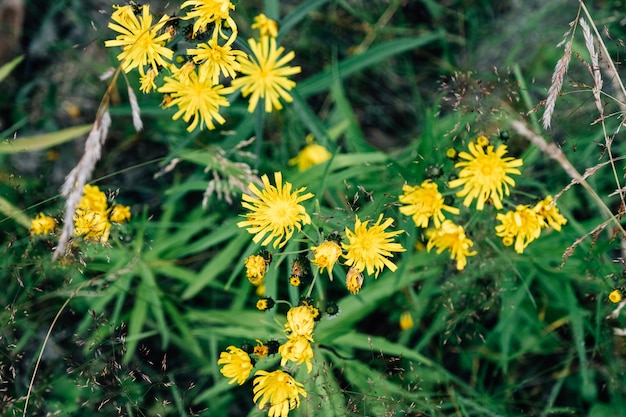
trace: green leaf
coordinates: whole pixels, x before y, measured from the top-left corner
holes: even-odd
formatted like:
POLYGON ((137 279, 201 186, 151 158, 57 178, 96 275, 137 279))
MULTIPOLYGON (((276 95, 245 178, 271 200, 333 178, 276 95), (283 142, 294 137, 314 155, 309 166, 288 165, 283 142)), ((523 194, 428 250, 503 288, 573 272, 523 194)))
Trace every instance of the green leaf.
POLYGON ((92 124, 82 125, 65 129, 52 133, 29 137, 25 137, 14 140, 10 139, 5 139, 0 145, 0 154, 14 154, 24 152, 29 152, 48 148, 71 140, 87 133, 92 129, 92 124))
POLYGON ((2 82, 15 68, 15 67, 21 63, 24 57, 20 56, 16 58, 0 67, 0 82, 2 82))
POLYGON ((148 309, 148 298, 146 295, 151 289, 147 288, 147 284, 145 281, 141 281, 137 289, 134 305, 129 319, 128 328, 128 333, 126 338, 127 346, 127 350, 123 358, 124 363, 128 363, 134 354, 141 336, 140 334, 146 321, 148 309))

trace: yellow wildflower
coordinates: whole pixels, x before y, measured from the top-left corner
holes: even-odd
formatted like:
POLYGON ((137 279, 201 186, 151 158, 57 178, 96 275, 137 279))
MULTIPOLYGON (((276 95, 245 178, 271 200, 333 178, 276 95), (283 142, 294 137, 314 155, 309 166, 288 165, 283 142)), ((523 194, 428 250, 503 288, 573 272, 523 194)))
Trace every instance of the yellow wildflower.
POLYGON ((255 374, 253 393, 254 393, 253 401, 258 404, 259 409, 263 409, 267 403, 271 405, 268 413, 269 417, 288 417, 289 411, 300 406, 300 396, 306 397, 307 393, 304 389, 302 384, 296 381, 288 374, 280 370, 270 372, 259 370, 255 374))
POLYGON ((257 286, 262 285, 265 274, 267 270, 267 262, 262 256, 258 255, 252 255, 245 259, 244 263, 246 270, 246 275, 251 284, 257 286))
POLYGON ((112 20, 117 23, 109 23, 108 28, 120 33, 115 40, 107 40, 104 46, 109 47, 121 46, 123 51, 116 57, 122 63, 122 68, 126 73, 135 68, 139 68, 140 73, 144 75, 144 66, 149 65, 156 72, 158 66, 168 66, 168 62, 173 56, 173 51, 165 46, 166 41, 170 39, 170 35, 167 31, 159 35, 157 34, 170 19, 166 14, 152 27, 152 16, 149 10, 149 5, 141 5, 142 11, 139 21, 131 6, 113 6, 119 9, 112 14, 112 20))
POLYGON ((40 212, 35 218, 31 220, 30 235, 41 235, 48 234, 53 232, 57 224, 55 219, 40 212))
POLYGON ((311 220, 305 209, 300 203, 313 197, 312 192, 301 195, 307 187, 303 187, 291 193, 292 184, 288 182, 283 183, 281 173, 276 171, 274 175, 276 186, 271 185, 266 174, 261 177, 265 189, 261 191, 253 183, 249 183, 249 189, 255 196, 243 194, 242 206, 250 211, 246 216, 247 220, 237 223, 238 227, 247 228, 248 232, 255 235, 252 241, 266 245, 274 241, 273 247, 283 247, 292 236, 296 228, 299 232, 303 224, 310 224, 311 220))
POLYGON ((543 218, 539 216, 535 210, 525 205, 518 205, 515 211, 509 211, 506 213, 498 213, 496 217, 501 223, 495 227, 497 236, 508 239, 515 238, 515 251, 521 254, 528 244, 539 237, 543 226, 545 224, 543 218))
POLYGON ((402 252, 406 250, 398 243, 392 242, 393 237, 404 232, 403 230, 399 230, 386 233, 385 229, 393 224, 393 219, 389 218, 382 223, 383 215, 381 214, 374 225, 368 229, 369 220, 362 223, 357 215, 356 217, 354 232, 347 228, 345 231, 349 244, 342 243, 342 248, 347 252, 341 256, 346 259, 345 264, 353 267, 362 273, 365 269, 370 276, 374 273, 377 278, 382 269, 386 266, 392 271, 396 270, 397 266, 387 258, 393 256, 392 252, 402 252))
POLYGON ((310 248, 314 254, 314 258, 311 262, 318 267, 321 274, 326 269, 331 280, 333 279, 332 272, 334 266, 342 252, 341 247, 335 241, 327 240, 318 246, 310 248))
POLYGON ((206 123, 209 130, 215 129, 214 121, 220 124, 225 123, 225 119, 220 115, 219 111, 220 107, 228 107, 230 104, 224 95, 229 94, 232 90, 219 84, 215 85, 209 80, 201 81, 195 71, 189 73, 188 78, 165 77, 163 86, 158 89, 159 92, 169 94, 171 99, 166 105, 167 108, 177 105, 179 110, 173 115, 173 121, 181 117, 186 122, 191 122, 187 129, 191 133, 199 124, 201 130, 206 123))
POLYGON ((253 367, 250 356, 243 350, 233 346, 229 346, 226 352, 221 352, 220 357, 217 363, 219 365, 225 365, 219 370, 226 378, 232 378, 229 382, 230 385, 236 381, 240 385, 244 384, 253 367))
POLYGON ((427 234, 429 238, 427 245, 428 252, 435 246, 437 249, 436 253, 439 254, 445 250, 449 250, 451 254, 450 258, 456 260, 456 269, 463 270, 467 263, 466 257, 476 255, 477 251, 470 251, 469 249, 474 243, 468 238, 467 238, 463 227, 459 225, 455 225, 451 220, 444 220, 440 228, 428 231, 427 234))
POLYGON ((304 171, 314 166, 322 163, 330 159, 333 155, 324 146, 311 142, 300 151, 296 157, 292 158, 288 161, 288 165, 297 165, 299 171, 304 171))
POLYGON ((293 335, 288 338, 287 342, 279 347, 279 352, 282 358, 281 361, 281 366, 284 366, 289 361, 299 364, 306 361, 307 371, 310 373, 312 369, 311 359, 314 357, 310 341, 310 338, 300 335, 293 335))
POLYGON ((559 212, 555 204, 553 204, 553 200, 552 196, 547 196, 545 199, 539 202, 534 206, 533 210, 541 217, 545 220, 544 226, 548 225, 555 230, 560 231, 562 225, 566 225, 567 221, 563 215, 559 212))
POLYGON ((412 216, 416 226, 424 228, 428 227, 429 221, 432 217, 435 227, 440 227, 441 223, 445 218, 443 210, 447 211, 453 214, 460 214, 459 208, 452 207, 444 204, 444 198, 438 190, 438 185, 427 178, 421 185, 411 186, 405 184, 402 189, 403 193, 399 198, 400 202, 407 205, 399 207, 400 212, 407 216, 412 216))
POLYGON ((244 97, 251 95, 247 112, 253 112, 260 99, 264 99, 265 111, 269 113, 274 109, 282 110, 281 98, 287 102, 291 102, 292 98, 288 92, 297 84, 287 77, 300 73, 302 69, 298 66, 292 67, 285 65, 295 58, 295 53, 292 51, 281 57, 284 47, 277 48, 275 38, 263 36, 258 43, 253 39, 249 39, 248 43, 253 54, 251 58, 239 58, 241 65, 240 71, 243 75, 233 80, 231 84, 233 88, 237 89, 241 88, 244 97))
POLYGON ((278 24, 275 20, 269 19, 265 14, 261 13, 254 18, 254 22, 251 26, 252 29, 259 29, 261 37, 266 36, 270 36, 276 38, 278 34, 278 24))
POLYGON ((468 208, 473 200, 477 199, 476 210, 483 210, 485 202, 490 199, 496 209, 502 209, 502 199, 504 195, 510 195, 509 186, 515 186, 515 181, 507 175, 522 173, 516 168, 522 166, 522 160, 511 157, 503 157, 507 152, 507 145, 500 145, 494 153, 494 146, 481 147, 471 142, 469 146, 469 153, 465 152, 459 153, 459 158, 463 160, 454 165, 458 168, 462 168, 457 179, 450 181, 448 185, 451 188, 464 187, 456 195, 460 197, 465 197, 463 204, 468 208))
POLYGON ((111 209, 109 216, 110 221, 116 223, 123 223, 130 220, 131 216, 130 207, 123 205, 115 204, 111 209))

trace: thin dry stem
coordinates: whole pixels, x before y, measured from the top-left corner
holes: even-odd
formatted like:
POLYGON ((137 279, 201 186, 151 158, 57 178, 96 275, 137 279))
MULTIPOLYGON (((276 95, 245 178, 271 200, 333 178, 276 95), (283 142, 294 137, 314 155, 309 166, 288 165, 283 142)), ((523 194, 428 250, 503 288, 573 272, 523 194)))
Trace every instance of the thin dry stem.
POLYGON ((62 229, 57 246, 53 254, 53 260, 57 259, 65 253, 67 245, 74 233, 74 225, 73 218, 78 205, 82 196, 84 187, 91 177, 94 168, 101 156, 101 152, 106 139, 111 122, 111 118, 108 109, 109 100, 118 75, 122 67, 118 67, 114 75, 100 104, 96 118, 92 129, 89 134, 85 143, 85 152, 78 163, 68 175, 61 189, 61 193, 66 199, 63 230, 62 229))

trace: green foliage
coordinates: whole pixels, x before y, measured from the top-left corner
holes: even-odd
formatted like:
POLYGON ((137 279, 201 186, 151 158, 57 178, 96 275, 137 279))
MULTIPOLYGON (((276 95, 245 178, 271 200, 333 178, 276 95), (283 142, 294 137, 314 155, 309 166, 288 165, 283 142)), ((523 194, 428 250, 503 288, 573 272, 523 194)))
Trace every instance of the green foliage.
MULTIPOLYGON (((138 96, 145 130, 136 133, 131 127, 133 106, 126 104, 126 86, 114 85, 107 94, 113 125, 92 179, 111 201, 132 207, 131 222, 113 226, 107 244, 76 237, 61 260, 51 260, 62 222, 64 198, 57 194, 63 177, 76 163, 67 142, 90 131, 92 124, 67 127, 48 111, 25 117, 24 105, 36 85, 20 77, 20 58, 0 68, 0 80, 14 76, 19 85, 12 96, 21 111, 1 116, 6 138, 0 145, 0 274, 5 290, 0 293, 0 381, 1 415, 266 416, 253 402, 254 371, 287 369, 308 393, 290 416, 480 416, 621 415, 624 408, 625 317, 607 297, 613 288, 624 292, 622 172, 621 103, 604 95, 605 117, 601 124, 586 63, 591 62, 582 35, 577 32, 569 75, 546 138, 559 144, 566 161, 588 176, 572 185, 562 160, 541 152, 514 128, 517 121, 542 135, 533 106, 544 97, 562 50, 519 40, 503 54, 496 72, 479 64, 481 48, 493 48, 494 31, 509 18, 503 5, 487 2, 313 1, 291 3, 275 1, 236 3, 242 40, 252 36, 251 19, 261 10, 280 22, 278 38, 303 69, 283 111, 248 113, 244 98, 233 93, 230 106, 220 110, 228 122, 214 130, 186 132, 187 125, 159 106, 162 94, 138 96), (559 231, 547 228, 519 254, 495 235, 498 211, 489 202, 482 212, 466 206, 446 184, 460 172, 446 150, 464 151, 481 134, 495 147, 506 144, 511 155, 525 163, 504 203, 506 211, 560 193, 557 206, 569 222, 559 231), (380 214, 395 219, 391 229, 404 231, 393 239, 407 251, 388 256, 398 270, 384 269, 377 278, 367 274, 358 295, 347 292, 345 257, 333 268, 333 280, 313 266, 313 284, 297 287, 289 285, 295 260, 336 231, 346 244, 346 228, 353 230, 355 217, 374 223, 380 214), (302 203, 312 220, 281 249, 259 246, 239 223, 246 218, 240 196, 264 174, 282 172, 284 180, 316 196, 302 203), (313 371, 290 363, 282 368, 280 353, 259 359, 245 385, 229 384, 216 362, 227 347, 286 340, 285 313, 308 294, 323 313, 313 332, 313 371), (448 251, 426 250, 430 232, 399 212, 403 184, 416 185, 433 178, 449 204, 461 210, 457 217, 477 251, 460 270, 448 251), (245 258, 269 248, 274 256, 265 276, 263 294, 279 302, 272 310, 260 311, 255 307, 260 291, 246 279, 245 258), (330 152, 330 158, 301 172, 290 162, 306 144, 308 133, 330 152), (30 221, 41 211, 59 222, 55 233, 29 236, 30 221), (530 63, 507 71, 523 48, 530 63), (333 301, 341 313, 331 317, 323 311, 333 301), (413 325, 400 326, 401 314, 410 313, 413 325)), ((547 6, 525 24, 524 33, 541 32, 555 45, 567 25, 549 28, 539 17, 553 9, 547 6)), ((94 23, 100 40, 113 38, 104 21, 94 23)), ((138 93, 138 75, 132 71, 122 77, 138 93)), ((610 52, 622 52, 619 43, 603 39, 610 52)), ((570 4, 559 12, 575 18, 577 10, 570 4)), ((49 92, 52 107, 62 107, 61 99, 49 92)), ((596 19, 611 18, 615 9, 606 9, 596 19)), ((101 97, 91 97, 94 116, 101 97)))

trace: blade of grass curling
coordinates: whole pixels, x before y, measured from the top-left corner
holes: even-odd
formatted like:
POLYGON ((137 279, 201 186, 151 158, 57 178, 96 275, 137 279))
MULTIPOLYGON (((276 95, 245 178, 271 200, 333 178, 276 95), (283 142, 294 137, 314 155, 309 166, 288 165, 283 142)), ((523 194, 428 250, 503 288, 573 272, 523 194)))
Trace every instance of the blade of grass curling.
MULTIPOLYGON (((359 55, 347 58, 338 63, 337 68, 339 78, 342 79, 352 74, 383 61, 384 61, 395 55, 426 45, 442 38, 442 34, 438 33, 430 33, 418 37, 393 40, 373 47, 359 55)), ((334 68, 329 68, 317 74, 299 82, 295 89, 303 97, 305 97, 328 90, 332 85, 335 80, 334 68)))

